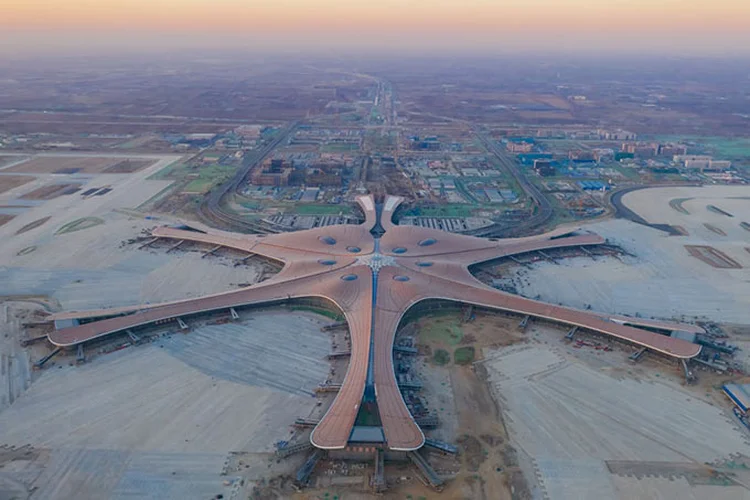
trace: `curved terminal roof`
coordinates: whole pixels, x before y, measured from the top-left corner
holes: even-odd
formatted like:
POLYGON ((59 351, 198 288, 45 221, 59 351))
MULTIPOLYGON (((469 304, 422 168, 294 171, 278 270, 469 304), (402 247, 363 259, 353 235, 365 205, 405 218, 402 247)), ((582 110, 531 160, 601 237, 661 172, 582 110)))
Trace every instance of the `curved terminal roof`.
POLYGON ((325 449, 339 449, 347 446, 367 383, 372 383, 388 449, 413 450, 424 445, 424 437, 404 402, 395 375, 392 350, 397 327, 404 314, 413 305, 426 299, 445 299, 539 317, 596 331, 677 358, 692 358, 700 352, 701 346, 632 326, 697 331, 695 326, 608 315, 558 306, 524 298, 488 287, 474 278, 468 270, 470 265, 506 256, 542 249, 602 244, 605 240, 592 233, 577 234, 561 231, 525 238, 493 240, 458 235, 425 228, 395 225, 391 220, 402 198, 388 196, 379 207, 370 195, 357 199, 366 216, 364 224, 327 227, 298 232, 262 236, 236 234, 204 228, 200 231, 164 227, 153 230, 153 236, 220 245, 260 255, 284 263, 282 271, 269 280, 250 287, 193 299, 92 311, 57 313, 51 319, 89 318, 95 321, 54 331, 48 337, 54 345, 68 347, 135 327, 188 315, 246 305, 278 302, 294 298, 323 297, 335 303, 346 317, 351 333, 351 360, 341 388, 330 408, 312 433, 311 440, 315 446, 325 449), (377 243, 370 232, 379 222, 385 232, 377 243), (368 369, 372 363, 372 380, 368 382, 368 369))

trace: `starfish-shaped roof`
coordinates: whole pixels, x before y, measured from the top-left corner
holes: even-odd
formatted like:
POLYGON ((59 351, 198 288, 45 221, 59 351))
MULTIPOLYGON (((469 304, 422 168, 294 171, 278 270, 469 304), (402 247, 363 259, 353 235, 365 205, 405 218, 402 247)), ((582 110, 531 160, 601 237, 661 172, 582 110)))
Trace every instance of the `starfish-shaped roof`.
POLYGON ((254 304, 273 303, 295 298, 318 297, 332 301, 343 313, 350 327, 351 359, 340 390, 331 406, 311 435, 312 444, 322 449, 340 449, 347 445, 366 391, 374 395, 388 449, 413 450, 424 445, 424 436, 406 406, 396 380, 392 356, 394 337, 400 320, 411 306, 428 299, 443 299, 534 316, 603 333, 676 358, 691 358, 699 353, 701 346, 632 326, 636 325, 674 330, 701 330, 693 326, 609 315, 552 305, 496 290, 478 281, 469 271, 470 265, 506 256, 542 249, 602 244, 604 240, 594 233, 576 234, 563 230, 532 237, 498 240, 464 236, 425 228, 395 225, 391 218, 403 199, 388 195, 381 205, 369 194, 357 200, 365 215, 364 224, 318 228, 292 233, 268 235, 245 235, 209 229, 195 230, 161 227, 154 230, 152 236, 221 245, 283 262, 284 268, 271 279, 253 286, 197 298, 166 303, 95 311, 59 313, 51 318, 105 318, 55 331, 48 336, 53 345, 68 347, 128 329, 186 315, 254 304))

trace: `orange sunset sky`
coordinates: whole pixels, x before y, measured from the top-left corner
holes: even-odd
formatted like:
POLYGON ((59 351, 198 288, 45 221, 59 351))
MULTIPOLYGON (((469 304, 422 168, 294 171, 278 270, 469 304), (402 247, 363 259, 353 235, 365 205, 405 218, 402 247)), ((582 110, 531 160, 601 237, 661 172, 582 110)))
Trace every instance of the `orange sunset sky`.
POLYGON ((20 50, 55 45, 96 43, 111 44, 165 43, 173 45, 197 43, 236 44, 243 39, 255 44, 272 41, 292 45, 347 46, 490 49, 494 47, 542 49, 549 48, 642 50, 646 48, 706 52, 750 52, 750 0, 380 0, 376 1, 348 0, 0 0, 0 32, 20 50), (132 39, 135 32, 141 40, 132 39))

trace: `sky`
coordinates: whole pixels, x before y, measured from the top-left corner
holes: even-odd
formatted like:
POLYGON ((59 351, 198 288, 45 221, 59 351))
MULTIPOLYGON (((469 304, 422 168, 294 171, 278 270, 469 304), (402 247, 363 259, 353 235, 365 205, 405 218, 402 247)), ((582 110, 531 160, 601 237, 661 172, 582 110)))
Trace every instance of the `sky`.
POLYGON ((372 49, 436 52, 451 51, 505 52, 523 50, 544 50, 641 52, 645 51, 708 54, 750 54, 750 0, 368 0, 0 0, 0 50, 20 52, 40 52, 71 49, 108 50, 119 47, 140 50, 202 46, 217 48, 227 47, 266 50, 270 48, 343 50, 372 49))

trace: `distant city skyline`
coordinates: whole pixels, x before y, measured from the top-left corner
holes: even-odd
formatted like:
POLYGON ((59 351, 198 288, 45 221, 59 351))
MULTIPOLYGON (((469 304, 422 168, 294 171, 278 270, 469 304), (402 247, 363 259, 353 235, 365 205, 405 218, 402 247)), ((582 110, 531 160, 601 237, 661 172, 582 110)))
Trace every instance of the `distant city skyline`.
POLYGON ((6 0, 0 25, 5 53, 41 52, 74 49, 96 50, 193 47, 265 49, 371 49, 421 51, 450 50, 455 51, 504 52, 517 50, 596 51, 638 52, 645 50, 667 53, 726 54, 750 54, 750 2, 742 0, 716 0, 712 2, 693 0, 627 0, 616 2, 588 0, 429 0, 361 2, 346 0, 37 0, 6 0))

